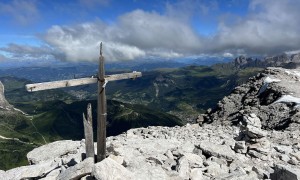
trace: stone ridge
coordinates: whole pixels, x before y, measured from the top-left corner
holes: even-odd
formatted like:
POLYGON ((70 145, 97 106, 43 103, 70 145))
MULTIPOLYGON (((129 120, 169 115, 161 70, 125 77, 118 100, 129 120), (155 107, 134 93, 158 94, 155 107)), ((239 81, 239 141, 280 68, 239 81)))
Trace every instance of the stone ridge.
POLYGON ((152 127, 132 129, 120 135, 107 138, 107 158, 101 162, 95 164, 90 158, 85 159, 85 141, 73 141, 67 140, 54 142, 37 148, 27 154, 30 165, 17 168, 6 171, 0 171, 0 176, 6 180, 21 179, 83 179, 97 179, 108 180, 112 179, 161 180, 203 180, 213 179, 236 180, 241 179, 246 180, 261 179, 282 180, 280 179, 300 180, 300 132, 299 123, 300 113, 298 109, 300 103, 299 70, 288 70, 280 68, 269 68, 251 79, 246 83, 235 88, 233 92, 218 103, 218 108, 208 111, 204 116, 205 120, 203 124, 188 124, 182 127, 152 127))
POLYGON ((4 172, 0 172, 7 179, 12 179, 16 175, 21 178, 52 179, 63 179, 68 176, 74 179, 112 179, 116 177, 123 179, 167 179, 190 179, 194 180, 207 179, 264 179, 269 178, 273 179, 280 178, 284 179, 286 174, 290 177, 295 177, 296 180, 300 179, 300 148, 299 137, 295 137, 293 132, 288 131, 284 132, 280 131, 265 131, 260 129, 259 118, 254 114, 245 117, 241 127, 206 124, 202 126, 195 124, 188 124, 183 127, 153 127, 132 129, 120 135, 107 138, 107 159, 99 163, 95 164, 89 159, 83 160, 85 146, 83 141, 64 141, 54 142, 49 144, 35 149, 27 155, 32 165, 17 168, 4 172), (249 134, 259 133, 260 137, 249 136, 249 134), (248 127, 256 127, 255 131, 248 127), (54 156, 51 152, 56 149, 54 156), (69 146, 67 151, 62 150, 69 146), (31 171, 35 173, 27 173, 31 171))
POLYGON ((248 82, 237 87, 233 91, 230 95, 225 97, 220 101, 218 103, 216 108, 212 110, 208 110, 204 117, 206 123, 236 125, 242 121, 244 115, 248 115, 252 113, 256 114, 261 121, 262 127, 263 129, 276 130, 287 130, 297 132, 299 132, 300 126, 300 120, 299 122, 300 112, 299 106, 300 102, 300 69, 290 70, 279 68, 267 68, 266 70, 254 77, 250 78, 248 82))
POLYGON ((6 109, 8 110, 13 108, 13 106, 9 104, 7 100, 6 101, 4 93, 5 91, 4 86, 0 80, 0 108, 2 109, 6 109))

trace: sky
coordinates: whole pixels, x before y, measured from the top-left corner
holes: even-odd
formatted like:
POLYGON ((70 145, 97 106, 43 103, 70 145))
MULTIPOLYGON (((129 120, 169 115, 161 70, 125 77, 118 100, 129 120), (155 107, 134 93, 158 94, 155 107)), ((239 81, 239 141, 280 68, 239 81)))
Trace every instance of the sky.
POLYGON ((0 0, 0 62, 52 62, 56 60, 65 61, 88 61, 97 62, 99 54, 99 44, 103 41, 103 53, 107 61, 118 61, 167 59, 213 57, 234 57, 239 55, 256 56, 269 56, 293 51, 297 52, 300 48, 300 0, 150 0, 42 0, 0 0))

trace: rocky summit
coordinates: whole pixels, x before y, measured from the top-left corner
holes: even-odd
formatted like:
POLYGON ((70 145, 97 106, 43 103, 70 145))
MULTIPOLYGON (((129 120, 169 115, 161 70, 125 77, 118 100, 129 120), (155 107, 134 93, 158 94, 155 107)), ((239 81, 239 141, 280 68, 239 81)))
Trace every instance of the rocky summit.
POLYGON ((300 180, 300 148, 299 109, 300 90, 299 86, 300 76, 300 70, 288 70, 280 68, 269 68, 252 78, 246 84, 236 87, 231 94, 218 103, 217 108, 210 110, 199 118, 199 124, 188 124, 184 126, 166 127, 157 126, 153 127, 132 129, 120 135, 107 138, 107 158, 98 163, 94 163, 92 158, 85 158, 85 141, 75 141, 67 140, 54 142, 37 148, 26 154, 30 165, 16 168, 6 171, 0 171, 0 177, 6 179, 91 179, 110 180, 114 179, 159 180, 200 180, 204 179, 245 180, 263 179, 282 180, 300 180))
POLYGON ((11 109, 12 107, 5 98, 4 91, 5 91, 4 86, 0 80, 0 109, 11 109))

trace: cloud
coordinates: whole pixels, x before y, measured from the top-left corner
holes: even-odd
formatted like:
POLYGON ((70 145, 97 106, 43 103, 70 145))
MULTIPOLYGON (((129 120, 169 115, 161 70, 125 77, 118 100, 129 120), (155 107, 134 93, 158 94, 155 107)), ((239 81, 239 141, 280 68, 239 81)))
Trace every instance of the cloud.
POLYGON ((40 47, 24 45, 12 44, 10 44, 5 47, 0 47, 0 51, 6 52, 4 53, 6 54, 5 57, 7 59, 16 59, 14 60, 23 59, 36 59, 40 60, 42 59, 46 60, 48 59, 52 59, 55 57, 59 57, 59 54, 51 48, 47 46, 38 46, 40 47))
MULTIPOLYGON (((187 1, 181 1, 176 4, 166 4, 166 13, 149 12, 142 10, 136 10, 122 15, 113 23, 108 24, 100 20, 73 25, 61 26, 56 25, 51 27, 40 37, 46 45, 40 47, 24 46, 13 44, 1 49, 16 57, 25 57, 40 58, 44 56, 48 58, 53 58, 70 61, 97 61, 99 54, 99 46, 100 42, 104 42, 104 54, 107 61, 160 58, 199 57, 205 55, 232 57, 240 54, 255 55, 270 55, 277 54, 287 51, 300 50, 300 11, 300 0, 254 0, 250 1, 246 16, 239 16, 232 14, 228 15, 223 13, 219 19, 218 28, 214 34, 209 36, 200 35, 192 24, 191 19, 198 8, 200 14, 208 17, 217 10, 219 12, 217 1, 213 1, 209 4, 196 0, 192 0, 195 4, 190 5, 187 1), (181 6, 184 12, 190 12, 190 14, 186 15, 177 11, 181 6)), ((94 3, 97 1, 92 0, 87 2, 94 3)))
POLYGON ((253 0, 249 5, 249 12, 247 16, 239 21, 235 24, 226 24, 224 21, 220 22, 219 31, 212 41, 213 42, 209 48, 214 52, 225 50, 242 50, 249 54, 277 54, 289 50, 295 50, 300 48, 300 18, 300 0, 284 0, 286 1, 278 0, 253 0))
POLYGON ((4 55, 0 54, 0 61, 2 61, 6 60, 6 57, 4 55))
POLYGON ((15 0, 11 1, 8 1, 9 3, 0 2, 0 13, 12 18, 18 23, 22 25, 26 25, 30 24, 39 18, 39 13, 38 9, 34 0, 15 0))
POLYGON ((192 54, 198 50, 202 45, 199 36, 195 33, 191 27, 175 19, 152 12, 151 13, 140 10, 136 10, 120 17, 114 25, 109 25, 104 23, 99 20, 95 22, 81 24, 74 26, 54 26, 50 28, 43 38, 47 43, 61 53, 65 54, 65 59, 72 61, 86 60, 93 61, 97 59, 99 49, 99 45, 101 41, 104 43, 104 49, 106 58, 111 61, 118 60, 129 60, 151 56, 152 57, 162 57, 167 58, 178 57, 185 54, 192 54))

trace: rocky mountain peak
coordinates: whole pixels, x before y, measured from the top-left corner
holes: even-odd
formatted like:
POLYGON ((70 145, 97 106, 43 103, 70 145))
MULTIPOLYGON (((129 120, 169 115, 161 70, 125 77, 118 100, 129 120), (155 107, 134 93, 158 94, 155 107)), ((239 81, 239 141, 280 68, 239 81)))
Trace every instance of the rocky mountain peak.
POLYGON ((291 61, 294 62, 300 63, 300 53, 296 53, 298 54, 293 54, 291 57, 291 61))
POLYGON ((4 86, 0 80, 0 108, 5 109, 11 109, 12 107, 5 98, 4 92, 5 92, 4 86))
POLYGON ((106 180, 115 179, 129 180, 134 179, 158 179, 167 180, 171 179, 194 180, 222 179, 227 180, 242 179, 246 180, 259 179, 267 179, 276 180, 283 179, 300 180, 300 113, 299 109, 300 101, 300 70, 289 70, 281 68, 269 68, 251 79, 246 83, 235 88, 231 94, 223 98, 218 104, 216 108, 203 115, 205 119, 205 124, 188 124, 184 126, 166 127, 152 127, 132 129, 120 135, 107 138, 107 158, 96 164, 89 158, 85 159, 85 140, 79 141, 66 140, 53 142, 37 148, 26 154, 30 165, 17 168, 6 171, 0 171, 0 176, 9 179, 98 179, 106 180))

